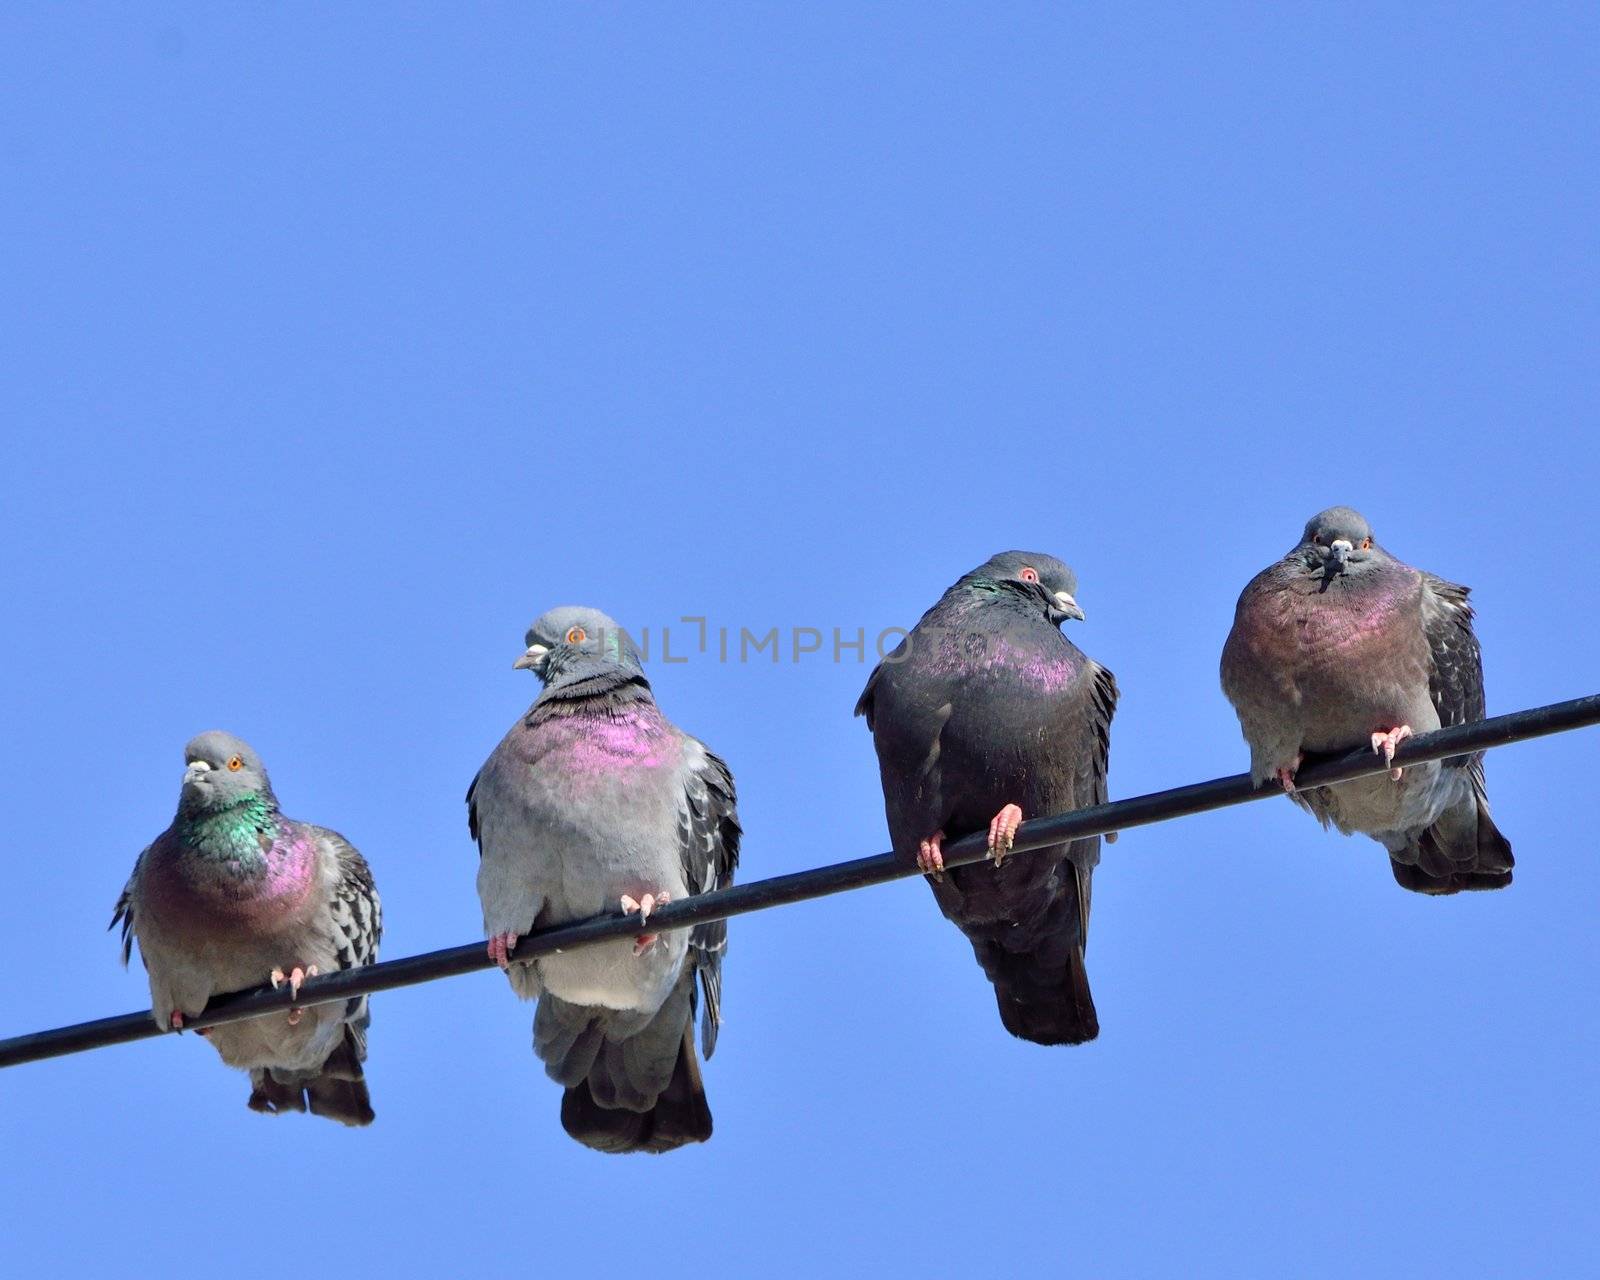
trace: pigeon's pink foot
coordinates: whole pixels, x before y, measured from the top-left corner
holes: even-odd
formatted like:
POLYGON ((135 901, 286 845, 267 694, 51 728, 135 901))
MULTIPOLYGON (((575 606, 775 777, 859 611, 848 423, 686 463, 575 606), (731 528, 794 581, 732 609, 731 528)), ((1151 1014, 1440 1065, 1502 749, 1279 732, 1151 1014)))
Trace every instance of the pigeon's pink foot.
POLYGON ((179 1031, 183 1031, 185 1024, 185 1016, 179 1011, 175 1010, 170 1014, 169 1023, 172 1030, 179 1031))
MULTIPOLYGON (((1413 735, 1413 731, 1409 725, 1401 725, 1387 732, 1378 731, 1371 734, 1371 744, 1373 752, 1382 754, 1386 764, 1391 764, 1397 747, 1404 739, 1413 735)), ((1390 779, 1397 781, 1401 779, 1403 772, 1402 768, 1391 768, 1390 779)))
POLYGON ((1007 853, 1011 852, 1015 834, 1023 818, 1022 810, 1016 804, 1007 804, 998 812, 989 825, 987 844, 989 855, 996 866, 1001 865, 1007 853))
POLYGON ((945 837, 942 828, 920 842, 917 858, 917 865, 920 871, 928 875, 940 875, 944 869, 942 850, 942 842, 945 837))
MULTIPOLYGON (((664 906, 671 901, 669 892, 663 891, 655 894, 646 893, 638 900, 627 894, 620 896, 620 904, 624 912, 639 914, 641 924, 646 923, 653 910, 658 906, 664 906)), ((652 933, 639 934, 635 942, 634 953, 636 957, 645 953, 657 940, 659 935, 652 933)))
MULTIPOLYGON (((274 989, 279 988, 286 980, 289 984, 292 998, 297 997, 300 987, 307 978, 318 976, 319 969, 314 965, 303 968, 297 965, 286 975, 282 969, 275 967, 269 975, 269 980, 274 989)), ((304 1011, 296 1007, 291 1007, 288 1013, 288 1024, 293 1027, 300 1022, 304 1011)))
POLYGON ((514 930, 498 934, 488 939, 487 952, 492 961, 504 971, 509 968, 511 954, 514 950, 520 935, 514 930))
POLYGON ((1297 754, 1291 765, 1282 767, 1275 770, 1275 776, 1280 785, 1286 793, 1293 793, 1296 788, 1296 775, 1303 762, 1303 754, 1297 754))
POLYGON ((316 965, 305 968, 294 966, 287 974, 280 968, 274 968, 269 975, 269 980, 274 989, 279 988, 286 980, 289 984, 292 997, 297 997, 300 987, 308 977, 318 976, 319 971, 316 965))

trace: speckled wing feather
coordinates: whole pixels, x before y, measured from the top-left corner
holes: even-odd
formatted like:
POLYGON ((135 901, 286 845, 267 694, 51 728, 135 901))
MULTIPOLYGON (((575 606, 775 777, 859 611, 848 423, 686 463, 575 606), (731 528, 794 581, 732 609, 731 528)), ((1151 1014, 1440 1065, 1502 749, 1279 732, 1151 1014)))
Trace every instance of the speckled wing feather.
POLYGON ((142 866, 149 851, 148 845, 136 861, 134 869, 119 896, 108 929, 115 929, 120 922, 122 961, 125 968, 130 962, 135 935, 134 889, 142 866))
MULTIPOLYGON (((368 864, 358 850, 337 832, 307 824, 306 829, 335 860, 339 872, 328 903, 332 939, 340 970, 359 967, 376 962, 382 931, 381 902, 368 864)), ((351 1019, 360 1058, 365 1058, 365 1032, 368 1021, 366 1010, 367 996, 352 997, 347 1006, 347 1016, 351 1019)))
MULTIPOLYGON (((1114 676, 1108 669, 1090 660, 1092 680, 1086 682, 1089 704, 1089 719, 1093 732, 1088 751, 1084 752, 1078 769, 1075 790, 1078 808, 1102 805, 1108 802, 1110 729, 1119 698, 1119 690, 1114 676)), ((1086 947, 1091 901, 1091 877, 1085 873, 1084 863, 1090 856, 1098 860, 1098 848, 1092 841, 1074 842, 1072 864, 1078 879, 1082 935, 1086 947)), ((1063 733, 1082 735, 1082 718, 1076 717, 1063 726, 1063 733)), ((1107 841, 1115 841, 1115 833, 1106 835, 1107 841)))
MULTIPOLYGON (((732 885, 742 831, 737 820, 735 789, 728 765, 694 738, 684 740, 687 766, 683 807, 680 813, 679 838, 685 881, 700 894, 732 885)), ((720 1019, 722 959, 727 947, 727 921, 721 920, 695 926, 689 942, 704 993, 705 1005, 701 1023, 702 1052, 708 1060, 714 1051, 720 1019)))
MULTIPOLYGON (((1438 712, 1441 726, 1447 727, 1483 719, 1486 708, 1481 652, 1472 624, 1474 613, 1469 601, 1469 588, 1423 572, 1422 618, 1431 656, 1429 675, 1430 697, 1438 712)), ((1481 778, 1481 752, 1466 756, 1451 757, 1446 763, 1455 767, 1472 767, 1481 778)))

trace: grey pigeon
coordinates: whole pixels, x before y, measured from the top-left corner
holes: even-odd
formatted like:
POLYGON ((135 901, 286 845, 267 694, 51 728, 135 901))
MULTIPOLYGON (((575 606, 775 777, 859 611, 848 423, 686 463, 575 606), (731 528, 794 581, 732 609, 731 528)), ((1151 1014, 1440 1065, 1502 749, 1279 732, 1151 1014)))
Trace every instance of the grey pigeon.
POLYGON ((1369 746, 1389 761, 1405 736, 1483 718, 1485 705, 1481 659, 1467 588, 1409 567, 1378 545, 1365 518, 1348 507, 1334 507, 1310 519, 1298 544, 1282 559, 1256 576, 1243 591, 1221 661, 1222 688, 1234 706, 1251 751, 1251 775, 1257 783, 1276 777, 1299 805, 1345 834, 1366 833, 1388 849, 1395 879, 1407 889, 1432 894, 1505 887, 1512 880, 1513 850, 1491 820, 1480 751, 1330 786, 1296 790, 1293 779, 1304 758, 1369 746))
POLYGON ((550 1076, 564 1086, 561 1123, 576 1141, 605 1152, 660 1152, 709 1138, 713 1127, 692 1039, 698 980, 705 1002, 700 1034, 704 1056, 713 1055, 720 1017, 721 966, 727 938, 726 922, 599 944, 518 963, 512 955, 519 937, 532 930, 622 909, 639 913, 642 931, 654 907, 731 884, 740 842, 733 781, 726 763, 666 719, 655 702, 634 645, 615 621, 595 609, 568 606, 550 610, 533 623, 515 667, 535 671, 545 688, 480 769, 467 794, 470 830, 481 851, 478 886, 491 953, 520 996, 537 999, 533 1046, 550 1076))
MULTIPOLYGON (((179 1028, 202 1011, 212 996, 263 984, 299 986, 306 977, 374 962, 381 931, 380 902, 368 866, 358 851, 338 833, 284 817, 259 756, 242 740, 215 730, 195 737, 185 748, 186 766, 177 813, 170 825, 141 855, 117 904, 112 924, 122 923, 124 964, 136 939, 149 977, 153 1016, 162 1029, 179 1028)), ((367 1125, 374 1119, 363 1071, 369 1015, 365 996, 201 1030, 227 1063, 251 1074, 250 1109, 274 1114, 309 1111, 349 1125, 367 1125)))
POLYGON ((1022 815, 1043 816, 1105 802, 1110 726, 1119 693, 1113 675, 1077 649, 1059 630, 1065 618, 1082 619, 1072 570, 1047 554, 1013 551, 997 555, 950 587, 896 650, 874 670, 855 709, 874 733, 893 851, 929 874, 942 913, 965 933, 996 993, 1002 1023, 1015 1036, 1042 1044, 1083 1043, 1099 1034, 1084 961, 1092 872, 1100 857, 1098 836, 1004 860, 1022 815), (992 861, 944 870, 941 842, 986 830, 992 861))

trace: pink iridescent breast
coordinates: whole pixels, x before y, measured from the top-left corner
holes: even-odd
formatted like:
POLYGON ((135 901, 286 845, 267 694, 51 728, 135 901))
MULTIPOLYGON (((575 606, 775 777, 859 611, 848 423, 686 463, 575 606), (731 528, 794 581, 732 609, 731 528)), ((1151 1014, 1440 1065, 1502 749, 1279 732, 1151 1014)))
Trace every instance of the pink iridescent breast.
POLYGON ((555 768, 574 782, 607 779, 623 774, 660 768, 672 763, 681 749, 679 741, 654 704, 642 704, 611 713, 570 715, 541 724, 535 734, 530 764, 555 768))
POLYGON ((196 923, 254 929, 294 916, 308 899, 316 871, 316 848, 309 838, 297 833, 283 835, 257 859, 243 860, 205 856, 173 846, 155 853, 141 873, 141 894, 146 912, 177 928, 196 923))

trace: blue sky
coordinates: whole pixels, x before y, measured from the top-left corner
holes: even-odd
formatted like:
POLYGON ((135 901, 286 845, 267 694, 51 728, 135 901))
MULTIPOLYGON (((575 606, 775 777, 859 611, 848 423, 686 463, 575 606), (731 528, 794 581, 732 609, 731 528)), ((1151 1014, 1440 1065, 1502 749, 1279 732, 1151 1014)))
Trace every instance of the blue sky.
MULTIPOLYGON (((1597 475, 1597 16, 1579 5, 539 5, 12 7, 1 15, 1 379, 0 766, 10 882, 0 901, 1 1034, 137 1008, 148 994, 103 928, 134 857, 174 809, 186 738, 223 726, 261 751, 289 813, 339 828, 368 854, 385 898, 390 958, 479 937, 464 787, 536 686, 511 668, 527 621, 554 603, 591 602, 638 628, 697 614, 737 629, 907 626, 957 575, 1009 546, 1055 552, 1077 568, 1087 620, 1070 634, 1120 677, 1110 790, 1123 796, 1241 769, 1247 758, 1215 671, 1239 588, 1327 504, 1358 504, 1397 555, 1476 588, 1492 712, 1593 692, 1588 566, 1597 475)), ((398 1276, 603 1266, 673 1275, 959 1274, 1003 1261, 1101 1274, 1456 1274, 1575 1269, 1600 1226, 1592 736, 1572 735, 1495 753, 1488 780, 1519 865, 1510 891, 1433 902, 1398 890, 1376 845, 1340 838, 1278 801, 1125 834, 1098 872, 1089 963, 1104 1032, 1091 1047, 1047 1051, 1006 1037, 968 948, 914 882, 772 912, 734 924, 720 1049, 705 1073, 718 1130, 711 1144, 655 1160, 602 1158, 569 1142, 528 1042, 531 1010, 484 973, 381 997, 374 1004, 371 1130, 249 1114, 245 1082, 189 1036, 8 1070, 0 1081, 0 1237, 21 1269, 275 1277, 314 1266, 398 1276)), ((667 713, 730 760, 740 787, 747 879, 883 849, 886 838, 869 735, 849 713, 869 668, 824 657, 650 667, 667 713)))

